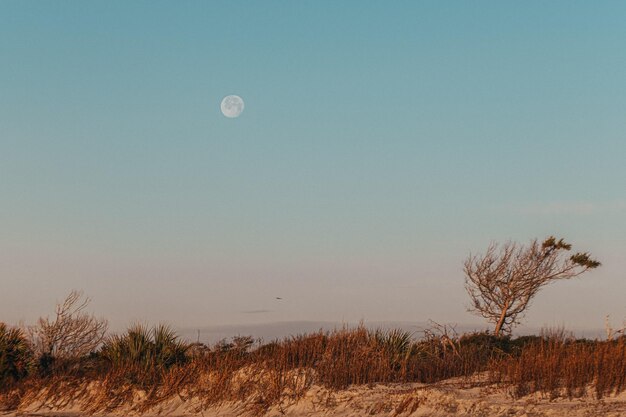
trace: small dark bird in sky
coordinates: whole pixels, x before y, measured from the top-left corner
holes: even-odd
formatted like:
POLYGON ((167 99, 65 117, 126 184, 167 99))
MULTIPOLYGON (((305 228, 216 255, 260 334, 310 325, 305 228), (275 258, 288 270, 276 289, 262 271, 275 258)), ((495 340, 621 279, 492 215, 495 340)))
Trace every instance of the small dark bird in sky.
POLYGON ((282 300, 282 298, 280 297, 274 297, 278 300, 282 300))

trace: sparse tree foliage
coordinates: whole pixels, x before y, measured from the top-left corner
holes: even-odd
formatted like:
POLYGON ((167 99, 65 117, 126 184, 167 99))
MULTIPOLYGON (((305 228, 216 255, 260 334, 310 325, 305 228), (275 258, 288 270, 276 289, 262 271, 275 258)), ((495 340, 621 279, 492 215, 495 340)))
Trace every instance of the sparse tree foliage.
POLYGON ((495 325, 494 334, 510 333, 513 326, 517 324, 533 298, 542 287, 556 280, 572 278, 601 265, 587 253, 577 253, 568 257, 566 253, 572 246, 561 239, 550 237, 541 243, 536 238, 527 247, 509 241, 501 246, 492 243, 483 255, 470 255, 464 263, 465 285, 472 302, 470 310, 482 316, 495 325))
POLYGON ((31 332, 31 336, 40 356, 46 356, 52 358, 72 358, 84 356, 95 350, 103 340, 108 327, 108 322, 84 311, 91 300, 82 294, 84 293, 73 290, 62 303, 56 305, 56 314, 52 320, 48 317, 39 319, 38 324, 31 332))

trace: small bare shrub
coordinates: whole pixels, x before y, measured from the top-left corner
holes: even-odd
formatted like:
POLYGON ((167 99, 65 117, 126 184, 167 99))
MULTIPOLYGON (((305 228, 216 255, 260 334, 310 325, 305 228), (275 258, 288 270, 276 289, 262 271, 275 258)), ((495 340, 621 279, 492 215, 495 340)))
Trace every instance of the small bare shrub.
POLYGON ((30 330, 30 335, 39 358, 60 359, 72 359, 79 358, 95 351, 103 340, 109 325, 106 320, 97 318, 85 311, 90 301, 81 291, 71 291, 64 301, 57 305, 54 318, 39 318, 38 325, 30 330))

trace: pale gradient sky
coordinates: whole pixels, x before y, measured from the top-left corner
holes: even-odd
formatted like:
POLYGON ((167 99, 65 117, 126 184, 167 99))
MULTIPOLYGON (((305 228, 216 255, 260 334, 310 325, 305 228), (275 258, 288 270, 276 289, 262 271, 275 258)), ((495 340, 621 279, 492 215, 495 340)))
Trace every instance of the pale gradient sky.
POLYGON ((540 293, 527 316, 527 325, 564 324, 569 327, 602 327, 606 313, 618 324, 626 315, 626 5, 625 1, 483 2, 415 2, 259 1, 251 2, 1 1, 0 10, 0 322, 33 321, 75 287, 93 297, 92 310, 120 328, 136 320, 194 326, 301 320, 328 321, 425 321, 482 323, 468 312, 461 265, 469 251, 481 251, 493 240, 527 240, 554 234, 595 255, 605 266, 575 281, 560 282, 540 293), (242 96, 247 106, 241 118, 227 120, 219 111, 220 100, 229 93, 242 96))

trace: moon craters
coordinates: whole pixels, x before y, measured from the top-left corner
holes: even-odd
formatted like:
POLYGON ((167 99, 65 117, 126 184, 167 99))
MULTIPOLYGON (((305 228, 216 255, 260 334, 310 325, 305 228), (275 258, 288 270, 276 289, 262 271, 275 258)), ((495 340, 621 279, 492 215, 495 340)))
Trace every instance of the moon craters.
POLYGON ((221 103, 221 110, 224 116, 231 118, 235 118, 240 116, 244 109, 244 102, 242 98, 236 95, 229 95, 224 97, 221 103))

